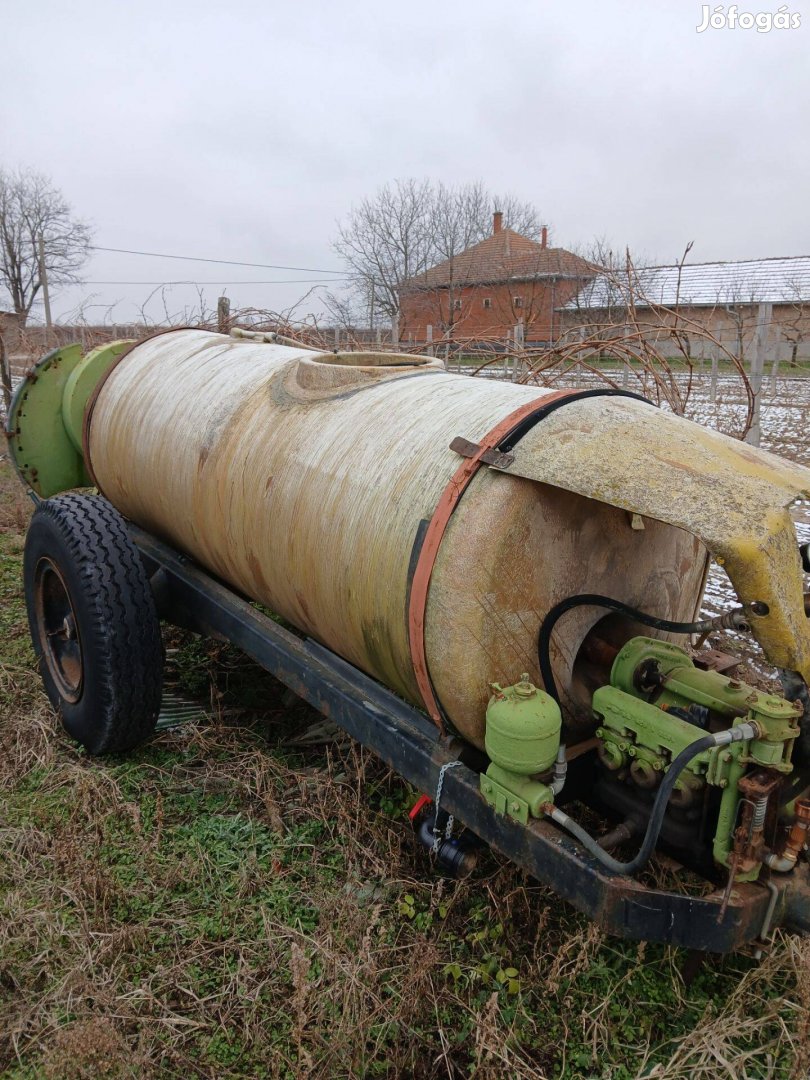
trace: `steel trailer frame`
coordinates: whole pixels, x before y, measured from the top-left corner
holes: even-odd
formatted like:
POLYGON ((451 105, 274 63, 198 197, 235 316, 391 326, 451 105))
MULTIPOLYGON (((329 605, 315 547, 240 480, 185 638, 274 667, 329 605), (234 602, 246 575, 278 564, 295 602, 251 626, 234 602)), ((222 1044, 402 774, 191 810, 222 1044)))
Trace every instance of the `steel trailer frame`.
POLYGON ((754 941, 782 919, 789 904, 788 892, 795 887, 802 907, 810 893, 806 864, 793 872, 801 879, 782 883, 774 909, 772 891, 758 883, 737 884, 726 899, 721 888, 699 897, 648 887, 634 879, 610 873, 547 820, 530 820, 528 827, 496 811, 482 799, 474 758, 481 753, 453 736, 444 736, 427 716, 324 647, 279 625, 234 591, 141 528, 129 523, 130 532, 150 575, 160 614, 167 621, 232 643, 309 704, 382 759, 421 792, 434 793, 442 765, 459 759, 463 764, 445 772, 441 806, 492 848, 496 849, 609 932, 627 938, 663 942, 695 950, 724 953, 754 941))

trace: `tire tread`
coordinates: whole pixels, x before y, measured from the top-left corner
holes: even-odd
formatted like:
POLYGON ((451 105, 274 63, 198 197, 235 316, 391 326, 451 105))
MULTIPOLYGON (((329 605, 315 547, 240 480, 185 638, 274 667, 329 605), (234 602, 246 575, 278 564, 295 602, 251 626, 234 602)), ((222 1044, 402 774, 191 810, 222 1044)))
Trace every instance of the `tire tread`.
POLYGON ((98 694, 91 738, 81 739, 91 753, 115 753, 133 748, 153 733, 161 703, 163 654, 160 626, 146 571, 121 515, 103 496, 68 493, 44 501, 37 507, 31 527, 38 521, 61 537, 81 586, 92 623, 90 657, 85 652, 85 661, 94 664, 98 694))

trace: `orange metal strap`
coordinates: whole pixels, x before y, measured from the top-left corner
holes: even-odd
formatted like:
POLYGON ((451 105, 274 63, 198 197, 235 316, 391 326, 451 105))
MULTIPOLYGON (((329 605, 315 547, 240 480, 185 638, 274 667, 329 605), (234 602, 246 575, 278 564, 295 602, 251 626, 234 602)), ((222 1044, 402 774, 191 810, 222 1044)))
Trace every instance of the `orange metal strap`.
POLYGON ((442 539, 450 519, 464 492, 483 463, 482 459, 485 454, 494 449, 522 422, 537 412, 541 412, 552 402, 582 396, 582 391, 566 390, 552 393, 528 403, 508 415, 480 440, 476 455, 464 459, 443 491, 424 536, 411 583, 408 610, 408 623, 410 652, 419 692, 427 712, 444 734, 444 724, 440 707, 428 671, 425 647, 425 618, 430 580, 442 539))

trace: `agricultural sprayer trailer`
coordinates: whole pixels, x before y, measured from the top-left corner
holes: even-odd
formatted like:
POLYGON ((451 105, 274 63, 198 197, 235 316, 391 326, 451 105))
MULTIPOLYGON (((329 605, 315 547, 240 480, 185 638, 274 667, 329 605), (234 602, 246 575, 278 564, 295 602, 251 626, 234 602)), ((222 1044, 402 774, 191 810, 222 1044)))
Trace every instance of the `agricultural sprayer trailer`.
POLYGON ((614 389, 557 391, 449 374, 435 358, 385 353, 323 353, 259 333, 180 329, 134 343, 114 342, 83 355, 79 345, 57 349, 32 368, 14 394, 7 430, 12 460, 37 504, 26 540, 24 571, 29 621, 45 687, 68 732, 94 754, 130 751, 154 732, 163 688, 160 619, 232 643, 429 796, 416 831, 448 872, 468 871, 482 843, 503 853, 612 933, 721 953, 745 946, 761 949, 776 925, 810 929, 807 841, 810 822, 810 636, 803 589, 807 555, 799 546, 789 509, 810 494, 810 471, 660 410, 640 397, 614 389), (713 651, 692 646, 719 629, 753 636, 779 679, 780 694, 722 674, 713 651), (711 557, 727 571, 739 603, 718 616, 701 617, 701 600, 711 557), (657 887, 648 865, 657 851, 691 871, 692 889, 657 887))

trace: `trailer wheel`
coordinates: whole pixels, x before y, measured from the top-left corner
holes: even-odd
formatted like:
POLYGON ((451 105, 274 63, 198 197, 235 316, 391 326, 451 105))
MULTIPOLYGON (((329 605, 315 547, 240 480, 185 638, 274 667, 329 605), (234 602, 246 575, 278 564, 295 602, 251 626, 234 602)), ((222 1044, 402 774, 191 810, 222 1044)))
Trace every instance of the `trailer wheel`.
POLYGON ((119 752, 133 748, 154 732, 161 701, 163 654, 159 622, 146 571, 121 515, 102 497, 67 493, 45 501, 36 508, 27 534, 24 555, 24 583, 30 631, 47 695, 60 713, 66 730, 92 754, 119 752))

